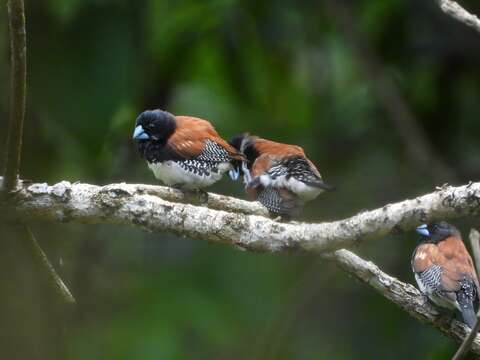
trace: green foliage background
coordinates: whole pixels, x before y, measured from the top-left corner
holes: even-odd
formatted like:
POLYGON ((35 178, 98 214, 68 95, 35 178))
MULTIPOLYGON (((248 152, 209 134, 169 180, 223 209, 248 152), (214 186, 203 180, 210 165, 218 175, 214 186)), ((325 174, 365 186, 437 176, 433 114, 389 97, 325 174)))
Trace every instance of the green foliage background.
MULTIPOLYGON (((162 108, 174 113, 193 115, 211 120, 225 139, 244 131, 303 146, 329 183, 336 184, 338 191, 323 195, 307 206, 305 220, 328 221, 430 191, 445 180, 433 177, 428 166, 419 168, 408 157, 402 140, 358 65, 359 61, 340 28, 321 1, 181 0, 45 0, 27 2, 29 87, 22 171, 23 178, 51 183, 65 180, 104 184, 115 182, 157 183, 138 155, 131 136, 136 115, 146 108, 162 108)), ((7 359, 345 359, 357 358, 410 359, 449 359, 456 346, 437 332, 414 320, 363 285, 315 257, 255 254, 204 242, 110 226, 35 224, 34 231, 77 298, 78 304, 72 310, 55 303, 40 287, 41 280, 16 253, 2 253, 1 298, 9 304, 0 315, 0 350, 7 359), (18 287, 13 285, 13 279, 21 279, 18 287)), ((434 1, 364 0, 348 3, 347 8, 386 73, 395 82, 440 157, 455 170, 460 183, 480 179, 479 121, 480 37, 471 30, 441 13, 434 1)), ((409 261, 417 237, 412 233, 367 244, 356 250, 402 280, 413 282, 409 261)), ((4 144, 9 94, 8 39, 5 4, 1 4, 0 19, 0 142, 4 144)), ((244 198, 242 185, 225 179, 210 190, 244 198)), ((474 0, 461 2, 473 12, 480 13, 480 7, 474 0)), ((465 234, 472 222, 457 222, 465 234)), ((0 239, 6 241, 15 235, 0 231, 0 239)))

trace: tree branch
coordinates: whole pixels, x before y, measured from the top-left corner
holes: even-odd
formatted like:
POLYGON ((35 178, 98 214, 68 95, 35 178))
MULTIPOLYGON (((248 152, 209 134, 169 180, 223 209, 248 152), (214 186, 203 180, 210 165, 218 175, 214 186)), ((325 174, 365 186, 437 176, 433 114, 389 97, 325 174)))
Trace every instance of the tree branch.
POLYGON ((478 215, 480 211, 480 182, 458 187, 446 186, 432 193, 413 199, 387 205, 375 210, 367 211, 343 220, 316 224, 294 223, 282 223, 257 215, 245 215, 245 208, 254 209, 254 205, 247 202, 226 197, 211 195, 211 204, 215 204, 217 210, 186 204, 173 203, 158 197, 165 193, 176 195, 175 191, 153 186, 121 184, 112 184, 103 187, 78 183, 74 184, 64 181, 52 186, 45 184, 22 184, 9 203, 18 215, 55 221, 96 224, 103 223, 130 225, 150 231, 169 231, 195 238, 205 239, 213 242, 234 244, 240 247, 254 251, 277 252, 281 251, 319 253, 359 244, 363 241, 378 238, 412 229, 421 223, 436 220, 478 215))
MULTIPOLYGON (((372 287, 381 295, 397 305, 413 317, 422 322, 431 325, 447 336, 458 342, 462 341, 468 332, 467 327, 462 323, 454 319, 440 315, 436 308, 427 301, 413 285, 404 283, 393 277, 383 272, 373 263, 362 259, 356 255, 346 250, 338 250, 332 255, 323 255, 329 257, 333 260, 344 270, 363 282, 372 287)), ((473 341, 471 349, 475 354, 480 354, 480 336, 476 336, 473 341)))
POLYGON ((470 13, 457 3, 455 1, 447 0, 437 0, 437 2, 444 13, 472 28, 478 32, 480 32, 480 20, 477 16, 470 13))
MULTIPOLYGON (((15 189, 19 172, 21 157, 23 130, 23 126, 25 117, 26 97, 26 81, 27 71, 26 58, 27 54, 26 37, 26 28, 24 0, 9 0, 7 4, 9 19, 11 62, 11 104, 7 143, 5 153, 5 163, 4 180, 0 186, 0 190, 4 190, 6 194, 5 197, 10 196, 9 192, 15 189)), ((22 236, 32 253, 34 259, 47 277, 52 285, 67 303, 76 302, 70 292, 52 266, 31 232, 26 225, 22 236)))
POLYGON ((25 114, 26 80, 26 36, 24 6, 23 0, 9 0, 8 5, 10 36, 11 52, 11 108, 8 135, 7 139, 5 173, 4 190, 9 191, 15 187, 19 170, 21 156, 23 125, 25 114))
POLYGON ((435 151, 417 120, 394 81, 385 73, 383 65, 356 25, 358 23, 343 2, 339 0, 328 0, 323 3, 332 20, 337 23, 355 54, 361 71, 370 84, 373 92, 386 113, 388 118, 396 129, 405 147, 406 152, 413 164, 422 169, 428 168, 434 179, 444 182, 451 182, 457 179, 454 172, 435 151))
MULTIPOLYGON (((245 249, 260 251, 318 251, 317 243, 322 237, 335 242, 355 239, 354 244, 363 238, 379 238, 397 229, 407 230, 414 227, 421 221, 478 214, 480 200, 480 182, 460 187, 446 187, 435 192, 415 199, 393 204, 337 222, 311 225, 300 223, 277 223, 264 217, 266 211, 260 204, 210 193, 207 205, 216 209, 171 202, 186 200, 179 190, 158 186, 123 184, 114 184, 101 187, 92 185, 62 182, 55 185, 22 183, 15 199, 14 208, 20 215, 59 222, 102 223, 131 225, 149 231, 171 231, 184 235, 238 246, 245 249)), ((462 341, 468 332, 462 323, 441 316, 412 285, 404 283, 380 270, 376 265, 343 249, 320 255, 338 264, 341 268, 375 289, 378 293, 399 306, 413 317, 438 329, 447 336, 457 341, 462 341)), ((480 355, 480 339, 478 336, 472 344, 472 351, 480 355)))

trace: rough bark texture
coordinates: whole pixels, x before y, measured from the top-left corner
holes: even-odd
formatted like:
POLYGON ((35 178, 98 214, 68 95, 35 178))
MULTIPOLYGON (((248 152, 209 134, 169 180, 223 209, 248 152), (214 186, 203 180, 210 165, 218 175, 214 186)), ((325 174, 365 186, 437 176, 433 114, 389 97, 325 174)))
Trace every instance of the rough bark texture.
POLYGON ((437 0, 438 3, 443 12, 479 32, 480 32, 480 19, 475 15, 471 14, 467 11, 464 8, 454 1, 448 0, 437 0))
POLYGON ((166 201, 163 197, 171 199, 182 196, 174 190, 144 185, 114 184, 101 187, 87 184, 74 184, 64 181, 52 186, 45 184, 22 184, 9 203, 24 218, 41 218, 54 221, 96 224, 103 223, 131 225, 150 231, 169 231, 191 237, 205 239, 213 242, 234 244, 243 248, 256 251, 276 252, 281 251, 319 253, 359 244, 363 241, 382 237, 411 229, 423 222, 435 220, 478 215, 480 211, 480 183, 472 183, 468 185, 457 187, 446 186, 432 193, 413 199, 387 205, 376 210, 366 211, 347 219, 317 224, 293 223, 282 223, 257 215, 245 215, 245 209, 259 209, 257 204, 211 194, 209 202, 216 210, 205 207, 166 201))

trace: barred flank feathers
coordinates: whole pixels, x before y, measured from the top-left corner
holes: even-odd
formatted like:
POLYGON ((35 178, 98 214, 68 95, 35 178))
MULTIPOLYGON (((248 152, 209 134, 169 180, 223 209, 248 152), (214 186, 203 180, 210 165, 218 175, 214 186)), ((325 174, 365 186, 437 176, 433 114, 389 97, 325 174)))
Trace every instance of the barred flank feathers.
POLYGON ((268 187, 259 191, 258 198, 257 200, 269 210, 272 214, 289 217, 295 217, 299 216, 301 211, 302 205, 298 198, 288 191, 284 189, 277 189, 272 187, 268 187))

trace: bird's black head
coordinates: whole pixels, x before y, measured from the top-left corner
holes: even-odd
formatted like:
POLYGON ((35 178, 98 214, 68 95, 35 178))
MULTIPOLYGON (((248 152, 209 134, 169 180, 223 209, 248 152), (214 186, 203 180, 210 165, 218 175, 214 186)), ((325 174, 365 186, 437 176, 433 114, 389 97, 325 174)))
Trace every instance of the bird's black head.
POLYGON ((231 138, 229 142, 237 151, 241 152, 242 150, 242 145, 244 141, 248 138, 249 134, 247 133, 243 133, 241 134, 235 135, 235 136, 231 138))
POLYGON ((157 109, 155 110, 147 110, 141 113, 136 120, 134 133, 132 138, 141 142, 154 142, 164 144, 174 132, 176 127, 176 124, 174 116, 168 112, 157 109))
MULTIPOLYGON (((254 146, 254 141, 255 137, 253 137, 248 133, 243 133, 237 135, 230 139, 229 143, 238 151, 245 156, 247 160, 244 165, 250 170, 255 160, 259 155, 257 151, 254 146)), ((230 177, 234 180, 238 179, 240 175, 244 175, 244 173, 241 160, 234 163, 234 168, 230 172, 230 177)))
MULTIPOLYGON (((240 177, 244 175, 244 173, 242 169, 242 162, 238 160, 236 160, 232 163, 233 167, 234 168, 230 170, 229 173, 230 178, 235 181, 239 179, 240 177)), ((243 133, 235 136, 231 139, 230 138, 229 144, 233 146, 237 151, 241 153, 242 144, 247 137, 248 137, 248 133, 243 133)))
POLYGON ((452 225, 444 221, 428 224, 424 224, 417 227, 416 230, 422 237, 421 240, 427 242, 437 243, 451 236, 455 236, 459 235, 459 231, 452 225))
POLYGON ((255 140, 258 137, 252 136, 248 133, 244 133, 235 136, 228 142, 247 158, 250 169, 254 162, 259 155, 259 154, 255 147, 255 140))

